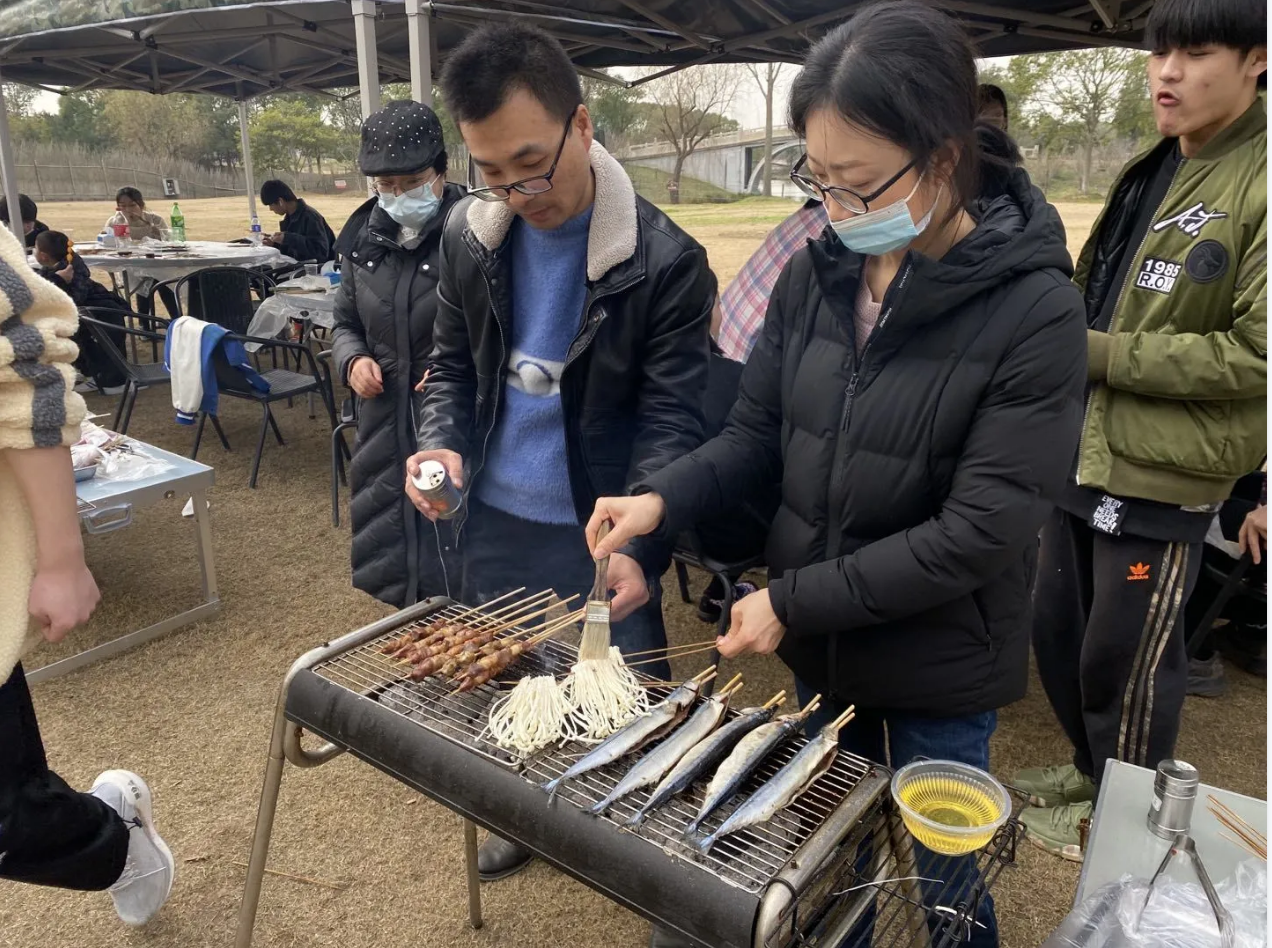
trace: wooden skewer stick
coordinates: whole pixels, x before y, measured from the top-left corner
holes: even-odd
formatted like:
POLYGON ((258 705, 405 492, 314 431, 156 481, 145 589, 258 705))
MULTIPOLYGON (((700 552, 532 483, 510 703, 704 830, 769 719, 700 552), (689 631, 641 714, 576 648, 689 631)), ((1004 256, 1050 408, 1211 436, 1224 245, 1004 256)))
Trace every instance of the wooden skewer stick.
MULTIPOLYGON (((313 885, 336 891, 343 891, 349 887, 349 883, 334 883, 270 868, 262 870, 267 874, 313 885)), ((246 869, 248 864, 236 861, 232 863, 235 867, 246 869)))
POLYGON ((464 607, 455 618, 461 621, 464 617, 477 614, 482 615, 491 615, 485 611, 488 607, 525 591, 525 587, 519 587, 494 599, 493 599, 479 606, 471 607, 464 607))
MULTIPOLYGON (((515 611, 496 617, 492 615, 490 625, 500 630, 511 628, 528 619, 533 618, 551 611, 558 603, 553 592, 549 591, 516 604, 515 611)), ((479 623, 483 627, 488 623, 479 623)))
POLYGON ((843 727, 855 717, 855 705, 850 705, 844 712, 831 723, 834 728, 839 729, 843 727))
POLYGON ((742 680, 742 674, 738 673, 723 686, 720 690, 722 692, 727 692, 735 686, 741 684, 742 680))
POLYGON ((698 650, 705 646, 713 646, 716 642, 715 638, 699 642, 676 645, 670 645, 663 648, 659 648, 627 653, 624 657, 625 659, 633 657, 658 653, 661 654, 666 654, 670 657, 676 657, 670 653, 678 652, 689 649, 698 650))
POLYGON ((779 706, 785 702, 786 696, 786 691, 783 689, 776 694, 761 706, 765 710, 779 706))
MULTIPOLYGON (((1221 825, 1228 829, 1241 838, 1247 848, 1266 858, 1266 838, 1242 819, 1239 825, 1213 805, 1208 808, 1221 825)), ((1235 818, 1240 821, 1240 816, 1235 818)))
POLYGON ((701 684, 708 674, 709 675, 714 678, 717 668, 715 664, 701 671, 690 679, 701 684))
POLYGON ((629 666, 637 666, 670 659, 676 659, 688 657, 692 655, 712 650, 715 646, 714 640, 711 644, 685 650, 669 656, 660 655, 653 658, 643 659, 634 662, 628 661, 624 662, 629 666))
POLYGON ((1231 821, 1236 823, 1259 841, 1266 845, 1267 837, 1212 794, 1208 794, 1207 798, 1212 812, 1220 809, 1231 821))
POLYGON ((497 633, 496 634, 508 631, 530 619, 537 618, 555 610, 559 606, 578 598, 577 594, 568 599, 553 603, 543 608, 525 615, 520 615, 509 621, 503 622, 492 628, 484 631, 497 633))
POLYGON ((807 716, 812 714, 820 706, 822 699, 822 694, 818 693, 801 709, 801 713, 807 716))

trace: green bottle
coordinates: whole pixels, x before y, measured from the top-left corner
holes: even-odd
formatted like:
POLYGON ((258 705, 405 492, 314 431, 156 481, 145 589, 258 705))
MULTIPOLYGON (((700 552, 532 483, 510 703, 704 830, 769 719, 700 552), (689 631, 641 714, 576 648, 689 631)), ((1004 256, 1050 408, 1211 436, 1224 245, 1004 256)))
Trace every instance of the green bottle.
POLYGON ((185 220, 178 203, 174 203, 170 219, 170 231, 171 239, 176 242, 184 242, 186 238, 185 233, 185 220))

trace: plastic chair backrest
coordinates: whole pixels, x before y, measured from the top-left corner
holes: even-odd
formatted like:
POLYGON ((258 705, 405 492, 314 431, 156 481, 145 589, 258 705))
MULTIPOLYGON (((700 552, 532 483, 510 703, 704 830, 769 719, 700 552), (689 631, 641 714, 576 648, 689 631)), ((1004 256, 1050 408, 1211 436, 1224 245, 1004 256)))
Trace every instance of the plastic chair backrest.
POLYGON ((189 275, 184 282, 187 292, 187 298, 184 309, 185 314, 223 327, 234 333, 246 334, 254 313, 252 298, 253 280, 261 277, 241 268, 221 267, 201 270, 189 275))

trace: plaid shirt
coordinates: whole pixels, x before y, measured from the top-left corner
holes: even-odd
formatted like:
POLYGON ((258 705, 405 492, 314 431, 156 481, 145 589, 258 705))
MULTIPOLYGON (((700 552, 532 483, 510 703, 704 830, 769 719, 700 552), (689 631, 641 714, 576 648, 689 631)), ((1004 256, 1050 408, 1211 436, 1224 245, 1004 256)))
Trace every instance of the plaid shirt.
POLYGON ((720 298, 721 320, 718 343, 727 358, 744 362, 748 358, 764 320, 770 296, 781 272, 793 254, 810 239, 818 239, 828 220, 821 205, 810 201, 771 231, 726 289, 720 298))

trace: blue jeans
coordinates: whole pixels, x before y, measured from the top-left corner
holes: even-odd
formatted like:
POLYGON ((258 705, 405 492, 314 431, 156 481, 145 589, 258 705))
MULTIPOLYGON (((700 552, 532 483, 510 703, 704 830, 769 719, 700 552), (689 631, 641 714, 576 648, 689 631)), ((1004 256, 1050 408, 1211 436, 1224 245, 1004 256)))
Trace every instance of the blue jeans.
MULTIPOLYGON (((571 603, 571 608, 581 608, 592 588, 595 577, 595 563, 588 548, 582 527, 532 523, 470 498, 470 510, 459 541, 464 567, 463 602, 476 606, 523 586, 529 594, 551 587, 562 599, 577 594, 580 598, 571 603)), ((666 636, 661 609, 661 585, 657 577, 650 584, 651 600, 626 619, 611 624, 611 640, 624 654, 666 648, 666 636)), ((637 670, 667 681, 671 670, 666 660, 639 665, 637 670)))
MULTIPOLYGON (((888 763, 895 770, 919 757, 957 761, 989 771, 989 740, 997 725, 996 711, 946 718, 857 709, 855 718, 840 732, 840 745, 843 750, 879 763, 888 763)), ((957 901, 970 895, 976 874, 976 855, 954 858, 933 853, 915 841, 914 850, 919 876, 944 880, 944 884, 921 882, 928 905, 957 901), (939 902, 941 889, 948 887, 947 902, 939 902)), ((986 892, 979 904, 969 943, 970 948, 998 948, 999 938, 992 898, 986 892)), ((809 721, 807 729, 810 736, 839 715, 847 706, 826 699, 809 721)), ((842 945, 846 946, 869 945, 874 913, 870 912, 842 945)), ((801 706, 813 698, 813 690, 797 680, 797 689, 801 706)), ((870 852, 860 865, 868 864, 870 852)))

